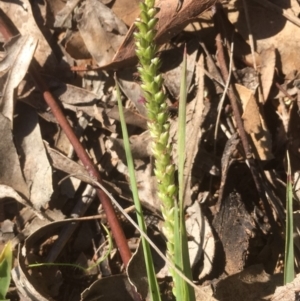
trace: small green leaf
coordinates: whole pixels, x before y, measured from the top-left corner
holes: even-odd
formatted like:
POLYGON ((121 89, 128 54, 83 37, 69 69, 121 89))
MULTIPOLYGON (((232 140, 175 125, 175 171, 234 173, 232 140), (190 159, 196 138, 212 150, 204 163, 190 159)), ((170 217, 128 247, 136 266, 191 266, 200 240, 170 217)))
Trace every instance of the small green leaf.
POLYGON ((5 246, 1 254, 0 255, 0 297, 1 301, 4 300, 8 290, 10 283, 11 279, 12 259, 12 249, 11 244, 9 241, 5 246))

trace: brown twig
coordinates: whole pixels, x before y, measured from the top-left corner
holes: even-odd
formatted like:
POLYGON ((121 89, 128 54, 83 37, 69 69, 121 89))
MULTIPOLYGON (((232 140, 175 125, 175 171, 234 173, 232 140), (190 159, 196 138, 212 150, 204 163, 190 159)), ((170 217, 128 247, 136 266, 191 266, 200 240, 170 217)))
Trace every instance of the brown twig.
MULTIPOLYGON (((53 114, 68 138, 73 146, 76 153, 86 169, 89 175, 97 181, 102 183, 102 180, 98 170, 95 167, 92 161, 72 129, 61 108, 50 92, 46 84, 37 70, 38 64, 34 59, 29 69, 29 72, 34 80, 38 89, 41 91, 46 102, 51 109, 53 114)), ((127 241, 113 207, 108 197, 100 188, 96 188, 98 198, 101 202, 107 217, 108 222, 111 228, 113 236, 120 253, 123 262, 126 267, 131 257, 131 252, 128 246, 127 241)), ((13 35, 2 16, 3 12, 0 10, 0 32, 7 41, 14 36, 13 35)))

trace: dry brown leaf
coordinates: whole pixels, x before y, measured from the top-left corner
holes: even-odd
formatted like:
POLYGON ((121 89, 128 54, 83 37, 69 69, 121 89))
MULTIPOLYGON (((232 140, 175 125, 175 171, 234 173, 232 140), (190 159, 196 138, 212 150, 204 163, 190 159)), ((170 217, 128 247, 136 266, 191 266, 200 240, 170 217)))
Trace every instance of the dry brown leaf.
POLYGON ((15 121, 15 142, 18 150, 21 155, 20 161, 22 165, 24 177, 30 190, 30 201, 34 207, 34 208, 38 210, 49 202, 53 191, 52 184, 52 169, 49 163, 45 150, 40 131, 40 127, 38 121, 38 116, 35 110, 24 104, 20 103, 18 116, 15 121))
POLYGON ((56 14, 55 19, 54 27, 58 27, 71 28, 72 26, 72 14, 74 9, 78 4, 81 1, 79 0, 69 0, 68 2, 67 0, 65 7, 56 14))
POLYGON ((11 39, 6 45, 7 55, 3 62, 3 66, 1 68, 2 62, 0 64, 0 69, 9 68, 8 74, 6 77, 6 82, 2 91, 2 97, 0 100, 0 112, 12 122, 13 122, 14 109, 15 103, 15 90, 18 86, 26 74, 30 64, 36 48, 37 44, 37 40, 32 37, 33 36, 18 36, 11 39))
POLYGON ((250 134, 260 160, 269 160, 273 159, 272 148, 272 140, 271 135, 267 128, 264 120, 260 114, 258 105, 252 91, 240 85, 236 84, 235 86, 238 92, 244 108, 244 112, 242 117, 244 121, 244 126, 247 133, 250 134))
POLYGON ((0 112, 0 129, 1 127, 0 136, 0 183, 11 187, 19 193, 25 198, 28 199, 30 194, 26 183, 23 176, 21 169, 18 155, 15 146, 13 142, 13 136, 11 130, 11 122, 4 116, 0 112))
POLYGON ((250 90, 243 86, 242 85, 236 84, 235 86, 238 92, 241 102, 242 100, 243 110, 244 112, 242 117, 244 121, 244 125, 246 132, 250 134, 254 133, 258 134, 261 130, 261 124, 258 105, 257 106, 256 100, 251 90, 250 90))
POLYGON ((259 70, 260 70, 261 78, 261 82, 263 93, 264 102, 265 101, 267 101, 273 81, 274 73, 275 71, 276 57, 274 45, 269 48, 264 50, 260 53, 260 58, 261 64, 259 70))
POLYGON ((111 61, 124 37, 127 31, 126 25, 114 15, 114 14, 107 6, 96 0, 87 0, 77 14, 78 27, 87 48, 99 66, 107 64, 111 61))

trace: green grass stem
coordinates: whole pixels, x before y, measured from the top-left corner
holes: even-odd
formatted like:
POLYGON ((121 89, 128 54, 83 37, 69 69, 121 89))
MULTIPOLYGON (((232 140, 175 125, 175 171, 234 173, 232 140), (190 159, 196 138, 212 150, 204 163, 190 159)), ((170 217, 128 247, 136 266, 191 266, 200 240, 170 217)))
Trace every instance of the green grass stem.
MULTIPOLYGON (((146 225, 144 219, 142 208, 139 198, 138 193, 137 184, 135 174, 134 164, 132 156, 127 128, 124 115, 119 86, 116 77, 115 79, 116 86, 118 105, 121 125, 124 144, 129 174, 132 193, 137 216, 138 225, 143 232, 146 233, 146 225)), ((152 301, 161 301, 160 295, 159 288, 157 281, 151 252, 149 244, 146 239, 142 235, 141 239, 142 239, 143 250, 149 286, 150 297, 152 301)))
POLYGON ((284 280, 284 285, 293 281, 295 276, 294 263, 294 246, 293 235, 294 231, 293 226, 293 193, 292 182, 291 169, 289 153, 287 151, 287 168, 288 166, 287 175, 286 200, 286 224, 285 245, 284 280))

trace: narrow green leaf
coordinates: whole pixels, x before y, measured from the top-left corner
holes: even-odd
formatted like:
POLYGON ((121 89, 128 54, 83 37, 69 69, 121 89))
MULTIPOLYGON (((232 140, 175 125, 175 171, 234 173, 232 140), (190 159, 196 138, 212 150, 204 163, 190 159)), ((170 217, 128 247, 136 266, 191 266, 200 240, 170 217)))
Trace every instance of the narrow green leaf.
POLYGON ((11 279, 12 259, 12 249, 11 244, 9 241, 5 246, 1 254, 0 255, 0 299, 5 301, 5 297, 7 293, 10 283, 11 279))
MULTIPOLYGON (((146 227, 145 223, 141 204, 139 199, 136 179, 135 174, 134 166, 127 129, 121 100, 121 96, 119 86, 116 77, 115 78, 118 104, 120 119, 125 150, 128 168, 130 179, 131 188, 134 202, 136 210, 137 218, 140 229, 146 233, 146 227)), ((152 256, 149 244, 142 235, 142 242, 146 268, 149 284, 149 289, 150 297, 152 301, 161 301, 158 283, 156 278, 152 256)))
POLYGON ((293 281, 295 276, 294 265, 294 252, 293 229, 293 199, 291 170, 289 154, 287 151, 287 165, 288 169, 287 174, 286 200, 286 227, 285 248, 285 252, 284 275, 284 285, 293 281))
MULTIPOLYGON (((186 105, 187 93, 186 78, 187 60, 186 47, 185 47, 182 67, 182 71, 180 92, 178 126, 178 174, 179 192, 178 196, 179 200, 178 215, 178 222, 175 222, 175 233, 178 233, 178 236, 175 240, 175 263, 183 272, 188 278, 192 280, 192 274, 189 257, 188 246, 188 241, 186 231, 184 215, 184 171, 185 159, 186 140, 185 142, 186 134, 186 105)), ((187 282, 177 275, 176 276, 176 286, 178 286, 178 292, 176 289, 176 296, 182 296, 177 300, 182 300, 195 301, 195 294, 194 290, 187 282)))

